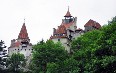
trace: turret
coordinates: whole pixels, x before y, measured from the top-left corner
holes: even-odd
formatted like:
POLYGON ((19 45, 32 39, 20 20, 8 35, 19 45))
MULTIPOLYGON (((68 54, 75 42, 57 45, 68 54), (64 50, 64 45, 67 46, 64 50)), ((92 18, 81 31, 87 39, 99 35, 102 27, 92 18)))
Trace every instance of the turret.
POLYGON ((62 21, 67 24, 73 21, 74 21, 74 17, 72 17, 70 11, 69 12, 69 8, 68 6, 68 10, 65 16, 64 15, 65 19, 62 21))
MULTIPOLYGON (((18 39, 17 40, 23 43, 24 42, 24 43, 29 43, 30 41, 29 37, 28 37, 27 29, 26 29, 25 21, 24 22, 22 26, 21 30, 18 36, 18 39)), ((25 19, 24 19, 25 20, 25 19)))

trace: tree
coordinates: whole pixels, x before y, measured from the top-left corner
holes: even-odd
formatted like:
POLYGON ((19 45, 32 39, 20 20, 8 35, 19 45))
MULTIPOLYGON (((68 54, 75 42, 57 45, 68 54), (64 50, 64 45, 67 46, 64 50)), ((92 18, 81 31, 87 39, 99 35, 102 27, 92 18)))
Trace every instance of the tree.
POLYGON ((54 43, 53 41, 49 40, 45 42, 43 41, 41 41, 35 45, 33 47, 34 50, 32 56, 33 54, 33 59, 32 59, 34 67, 34 69, 35 73, 39 72, 42 73, 40 72, 45 73, 46 73, 47 69, 47 65, 50 63, 56 63, 64 61, 67 57, 68 59, 68 53, 65 51, 63 46, 58 42, 59 43, 54 43))
POLYGON ((10 58, 8 58, 7 62, 9 70, 10 71, 14 73, 18 73, 18 72, 22 71, 22 70, 25 65, 25 58, 23 54, 17 53, 18 54, 14 53, 13 53, 10 58))
POLYGON ((111 21, 108 21, 108 24, 113 24, 111 23, 116 22, 116 16, 114 17, 113 17, 111 21))
POLYGON ((74 53, 72 57, 80 64, 78 65, 82 67, 79 69, 84 71, 81 73, 115 73, 116 71, 116 37, 115 39, 116 35, 116 21, 113 19, 108 25, 104 26, 99 30, 96 30, 85 33, 84 35, 72 41, 72 46, 71 44, 73 51, 74 49, 74 53))
POLYGON ((95 52, 95 55, 98 59, 99 57, 99 60, 103 66, 100 66, 102 67, 97 70, 96 69, 96 73, 100 72, 102 70, 103 73, 105 72, 106 73, 115 73, 116 71, 116 64, 115 66, 116 62, 116 56, 115 58, 116 54, 116 17, 114 17, 111 22, 112 23, 110 23, 106 26, 102 27, 101 31, 103 31, 103 34, 102 35, 97 42, 98 47, 99 46, 95 52))
POLYGON ((7 56, 6 51, 7 50, 3 49, 7 47, 4 45, 4 41, 1 40, 0 43, 0 70, 1 72, 5 69, 6 65, 5 67, 6 63, 6 60, 7 56))
POLYGON ((68 59, 67 59, 59 63, 49 63, 47 66, 47 72, 45 73, 79 73, 80 71, 79 65, 77 61, 75 59, 71 58, 70 58, 68 59))
POLYGON ((100 39, 102 32, 99 30, 92 30, 94 31, 90 31, 82 35, 80 35, 82 36, 75 39, 71 42, 71 49, 75 52, 81 49, 82 50, 91 49, 96 47, 95 44, 99 37, 100 39))

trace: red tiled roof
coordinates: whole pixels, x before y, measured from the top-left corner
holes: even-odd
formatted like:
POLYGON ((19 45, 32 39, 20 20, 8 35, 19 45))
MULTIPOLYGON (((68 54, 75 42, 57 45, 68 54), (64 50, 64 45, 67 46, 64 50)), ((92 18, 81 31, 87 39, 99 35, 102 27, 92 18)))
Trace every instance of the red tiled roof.
POLYGON ((18 39, 29 39, 27 31, 25 24, 24 22, 23 25, 19 34, 18 39))
POLYGON ((62 23, 62 25, 63 25, 67 28, 71 26, 74 22, 73 20, 72 22, 71 22, 67 24, 66 23, 62 23))
POLYGON ((22 43, 18 41, 16 42, 15 42, 10 46, 11 48, 14 47, 19 47, 21 44, 22 43))
POLYGON ((69 9, 64 17, 72 17, 69 11, 69 9))
POLYGON ((54 33, 55 35, 60 34, 64 34, 61 36, 54 36, 54 35, 50 37, 50 39, 57 38, 66 38, 67 33, 66 30, 68 28, 75 22, 73 21, 69 23, 65 23, 61 22, 63 23, 59 26, 58 27, 54 33))
POLYGON ((58 25, 58 28, 55 33, 57 34, 66 33, 66 27, 64 25, 60 25, 59 27, 58 25))
MULTIPOLYGON (((62 22, 60 26, 58 26, 57 30, 56 28, 54 33, 55 35, 51 36, 50 39, 55 38, 66 38, 67 37, 67 33, 66 29, 70 27, 74 22, 75 21, 71 21, 73 22, 67 23, 62 22), (61 36, 54 36, 56 35, 59 34, 57 35, 62 34, 64 35, 61 36)), ((69 11, 69 7, 68 10, 65 16, 63 17, 72 17, 69 11)))
POLYGON ((66 34, 62 36, 51 36, 50 39, 59 38, 66 38, 67 37, 66 34))
POLYGON ((67 23, 67 24, 62 22, 62 23, 59 27, 58 25, 58 30, 57 28, 55 33, 58 34, 62 33, 66 33, 66 29, 70 27, 74 22, 67 23))
POLYGON ((15 43, 14 47, 19 47, 21 44, 22 43, 18 41, 16 42, 15 43))
POLYGON ((92 26, 96 28, 100 28, 102 26, 97 22, 95 21, 90 19, 84 26, 84 27, 88 26, 92 26))

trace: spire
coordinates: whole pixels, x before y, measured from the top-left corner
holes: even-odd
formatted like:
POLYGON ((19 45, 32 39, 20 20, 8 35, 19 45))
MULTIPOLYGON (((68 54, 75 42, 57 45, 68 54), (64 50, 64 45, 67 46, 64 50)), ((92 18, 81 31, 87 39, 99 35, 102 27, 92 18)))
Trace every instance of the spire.
POLYGON ((63 17, 72 17, 69 10, 69 6, 68 5, 68 10, 65 16, 63 17))
POLYGON ((24 23, 23 24, 20 32, 18 36, 18 39, 29 39, 27 31, 25 24, 25 20, 24 18, 24 23))
POLYGON ((24 24, 25 22, 25 17, 24 19, 24 24))
POLYGON ((68 12, 69 10, 69 5, 68 7, 68 12))

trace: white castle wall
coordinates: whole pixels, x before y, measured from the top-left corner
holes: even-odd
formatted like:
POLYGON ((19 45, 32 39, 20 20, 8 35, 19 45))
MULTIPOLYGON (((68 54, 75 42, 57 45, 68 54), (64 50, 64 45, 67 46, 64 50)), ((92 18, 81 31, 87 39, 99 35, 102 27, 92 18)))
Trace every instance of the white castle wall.
POLYGON ((55 38, 51 40, 55 42, 53 43, 61 42, 62 44, 65 48, 65 51, 66 49, 69 53, 70 52, 70 48, 71 47, 67 46, 68 42, 68 39, 66 38, 55 38), (61 39, 60 40, 60 41, 57 40, 61 39))
POLYGON ((25 58, 29 56, 31 56, 32 51, 33 49, 31 48, 33 47, 28 45, 27 47, 23 47, 23 49, 21 45, 19 47, 15 47, 11 48, 13 47, 9 48, 8 49, 8 55, 10 56, 14 53, 19 53, 24 54, 25 58))

